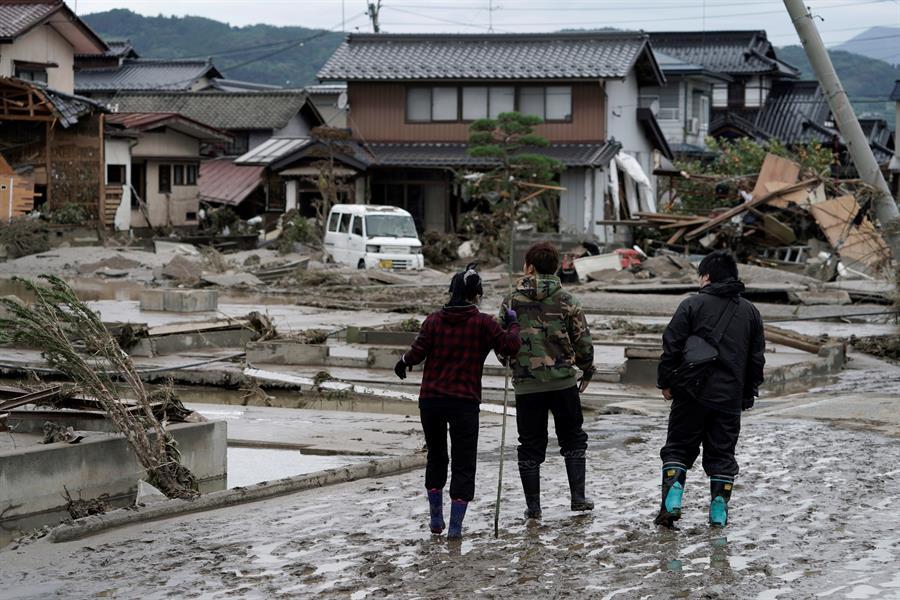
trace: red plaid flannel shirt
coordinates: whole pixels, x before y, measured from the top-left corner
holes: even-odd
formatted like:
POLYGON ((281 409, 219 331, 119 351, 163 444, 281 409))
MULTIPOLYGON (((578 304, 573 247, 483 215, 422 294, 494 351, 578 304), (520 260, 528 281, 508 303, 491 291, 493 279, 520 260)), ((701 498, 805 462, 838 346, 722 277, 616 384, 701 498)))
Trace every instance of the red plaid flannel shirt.
POLYGON ((475 305, 446 307, 429 315, 422 325, 419 335, 403 358, 406 365, 416 365, 425 360, 423 377, 420 392, 420 399, 453 398, 477 402, 481 402, 481 383, 484 361, 492 349, 500 356, 516 355, 521 345, 518 323, 514 323, 505 331, 493 316, 479 312, 475 305))

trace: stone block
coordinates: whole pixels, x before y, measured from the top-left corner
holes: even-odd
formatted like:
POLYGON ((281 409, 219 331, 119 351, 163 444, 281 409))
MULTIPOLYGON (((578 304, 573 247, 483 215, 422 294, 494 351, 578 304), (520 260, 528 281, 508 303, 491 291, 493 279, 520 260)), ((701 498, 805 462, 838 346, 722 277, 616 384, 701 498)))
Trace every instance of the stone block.
POLYGON ((140 297, 140 310, 145 311, 188 312, 210 312, 218 309, 218 294, 217 290, 166 289, 142 290, 140 297))
POLYGON ((307 365, 324 366, 328 359, 328 346, 320 344, 306 344, 290 341, 267 341, 248 343, 246 349, 246 359, 249 364, 307 365))

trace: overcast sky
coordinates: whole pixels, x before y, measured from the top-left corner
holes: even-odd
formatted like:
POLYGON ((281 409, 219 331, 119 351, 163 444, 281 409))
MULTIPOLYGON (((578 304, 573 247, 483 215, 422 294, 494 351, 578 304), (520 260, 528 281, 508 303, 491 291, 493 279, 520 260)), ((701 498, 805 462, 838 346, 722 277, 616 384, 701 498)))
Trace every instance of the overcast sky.
MULTIPOLYGON (((776 46, 797 43, 797 38, 781 0, 572 0, 382 0, 381 20, 383 31, 398 33, 409 32, 486 32, 492 23, 495 32, 553 31, 566 28, 616 27, 621 29, 668 30, 765 29, 776 46)), ((144 15, 192 15, 208 17, 237 26, 261 23, 341 30, 343 22, 347 31, 372 31, 365 14, 367 0, 66 0, 80 15, 117 8, 127 8, 144 15)), ((836 45, 873 26, 900 26, 900 0, 807 0, 806 4, 824 20, 818 22, 827 45, 836 45)))

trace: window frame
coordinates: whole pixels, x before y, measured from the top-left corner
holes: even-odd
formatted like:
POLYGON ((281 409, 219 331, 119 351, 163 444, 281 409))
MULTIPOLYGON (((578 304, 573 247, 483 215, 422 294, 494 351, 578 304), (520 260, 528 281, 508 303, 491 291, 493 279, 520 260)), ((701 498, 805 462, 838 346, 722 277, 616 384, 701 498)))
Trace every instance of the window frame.
POLYGON ((161 194, 172 194, 172 164, 158 164, 158 173, 157 182, 158 186, 157 191, 161 194), (166 175, 165 179, 163 176, 164 172, 166 175), (163 185, 164 179, 166 186, 163 185))
POLYGON ((563 123, 570 124, 574 122, 574 86, 570 83, 553 84, 540 83, 536 84, 481 85, 477 84, 469 85, 465 84, 457 85, 413 85, 405 87, 404 104, 404 123, 414 125, 435 123, 440 124, 456 123, 467 124, 484 118, 497 119, 491 113, 492 99, 492 90, 507 88, 512 88, 512 111, 521 112, 521 105, 522 89, 527 88, 540 88, 543 92, 543 114, 539 115, 546 124, 563 123), (455 90, 456 100, 456 119, 434 119, 434 90, 439 88, 451 88, 455 90), (569 100, 569 117, 564 119, 548 118, 547 111, 549 88, 567 88, 569 100), (483 88, 486 92, 484 117, 470 118, 465 118, 465 89, 483 88), (410 95, 415 90, 426 90, 428 94, 429 118, 424 120, 410 118, 410 95))
POLYGON ((174 164, 172 167, 172 185, 176 187, 183 187, 185 184, 185 165, 181 164, 174 164))
POLYGON ((185 186, 195 186, 198 184, 199 172, 199 166, 193 162, 189 164, 185 165, 185 186))

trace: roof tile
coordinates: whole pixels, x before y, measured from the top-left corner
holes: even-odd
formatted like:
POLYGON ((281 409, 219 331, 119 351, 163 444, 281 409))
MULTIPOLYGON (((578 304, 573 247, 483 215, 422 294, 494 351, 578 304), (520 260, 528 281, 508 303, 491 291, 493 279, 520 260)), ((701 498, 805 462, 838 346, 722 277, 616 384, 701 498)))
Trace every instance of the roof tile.
POLYGON ((82 69, 75 72, 75 88, 79 93, 157 90, 190 90, 195 83, 204 76, 214 77, 221 76, 209 60, 145 59, 125 59, 119 68, 82 69))

